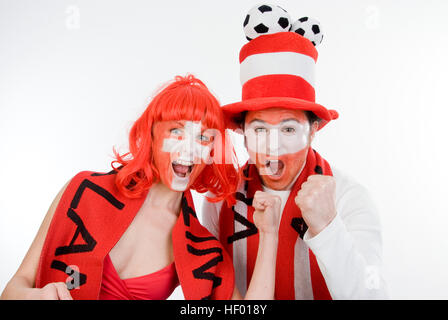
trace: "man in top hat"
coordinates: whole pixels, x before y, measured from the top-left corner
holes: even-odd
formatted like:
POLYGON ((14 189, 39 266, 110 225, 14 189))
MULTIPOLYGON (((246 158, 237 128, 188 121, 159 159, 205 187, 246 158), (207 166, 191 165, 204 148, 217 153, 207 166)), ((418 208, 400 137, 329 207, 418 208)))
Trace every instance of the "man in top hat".
POLYGON ((224 110, 234 127, 242 130, 249 155, 249 162, 243 167, 246 178, 236 194, 237 203, 230 208, 221 202, 215 203, 205 201, 203 209, 203 223, 222 243, 233 259, 235 270, 236 283, 241 293, 245 293, 251 278, 257 254, 259 235, 253 221, 254 208, 253 201, 265 201, 265 213, 270 214, 272 210, 281 210, 281 219, 278 229, 278 246, 275 277, 275 299, 385 299, 387 295, 381 272, 381 254, 382 248, 380 222, 376 209, 366 189, 347 175, 334 168, 310 146, 315 134, 331 121, 338 118, 338 113, 315 102, 314 69, 318 54, 314 42, 297 33, 288 31, 262 35, 249 41, 240 51, 242 101, 224 106, 224 110), (280 206, 270 205, 276 201, 282 201, 280 206))

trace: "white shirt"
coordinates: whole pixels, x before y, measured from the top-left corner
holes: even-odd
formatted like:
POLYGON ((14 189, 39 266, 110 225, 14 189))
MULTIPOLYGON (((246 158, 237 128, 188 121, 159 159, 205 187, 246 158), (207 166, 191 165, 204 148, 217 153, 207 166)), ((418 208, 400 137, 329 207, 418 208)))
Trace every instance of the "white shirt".
MULTIPOLYGON (((333 299, 388 299, 387 292, 381 271, 382 257, 382 244, 380 220, 376 207, 366 189, 347 175, 332 167, 332 171, 336 182, 336 202, 337 214, 330 224, 312 239, 306 231, 301 245, 306 249, 310 248, 316 257, 320 269, 333 299)), ((300 263, 304 267, 295 267, 295 275, 296 299, 313 299, 311 283, 309 272, 309 263, 307 253, 300 263)), ((203 224, 214 235, 219 239, 219 215, 223 202, 212 203, 205 200, 202 211, 203 224)), ((278 191, 263 187, 264 191, 281 196, 282 201, 282 212, 291 191, 278 191)), ((238 264, 234 263, 236 277, 239 273, 238 264)), ((245 294, 246 288, 239 287, 240 293, 245 294)), ((212 193, 207 195, 213 197, 212 193)))

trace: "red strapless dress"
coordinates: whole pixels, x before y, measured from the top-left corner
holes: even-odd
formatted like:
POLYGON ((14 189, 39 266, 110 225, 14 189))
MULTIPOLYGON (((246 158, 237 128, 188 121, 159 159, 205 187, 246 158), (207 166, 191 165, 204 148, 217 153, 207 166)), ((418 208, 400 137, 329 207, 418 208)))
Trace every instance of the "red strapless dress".
POLYGON ((179 284, 179 282, 175 268, 174 262, 162 269, 150 274, 133 278, 123 279, 120 278, 108 254, 105 258, 103 271, 102 282, 99 297, 100 300, 163 300, 167 299, 179 284))

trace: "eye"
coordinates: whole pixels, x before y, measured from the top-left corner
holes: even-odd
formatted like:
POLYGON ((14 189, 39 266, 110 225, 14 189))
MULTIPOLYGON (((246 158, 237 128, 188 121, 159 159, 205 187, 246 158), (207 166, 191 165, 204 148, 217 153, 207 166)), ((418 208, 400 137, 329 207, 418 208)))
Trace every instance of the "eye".
POLYGON ((210 142, 211 140, 211 138, 205 135, 202 135, 202 134, 198 136, 198 140, 200 140, 202 142, 210 142))
POLYGON ((259 133, 263 133, 267 131, 266 128, 262 127, 256 127, 255 129, 254 127, 254 132, 258 134, 259 133))
POLYGON ((283 129, 282 127, 282 132, 289 134, 291 134, 295 133, 296 129, 295 131, 295 128, 291 127, 284 127, 283 129))
POLYGON ((183 133, 183 131, 179 128, 172 128, 170 131, 171 134, 181 136, 183 133))

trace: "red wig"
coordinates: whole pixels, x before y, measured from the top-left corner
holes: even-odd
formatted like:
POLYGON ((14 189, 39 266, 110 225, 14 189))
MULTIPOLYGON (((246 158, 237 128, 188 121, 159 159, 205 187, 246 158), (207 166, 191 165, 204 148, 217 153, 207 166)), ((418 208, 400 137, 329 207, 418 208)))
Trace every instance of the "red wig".
POLYGON ((115 183, 120 191, 126 196, 132 198, 139 197, 150 188, 152 184, 160 180, 159 173, 153 162, 152 153, 152 138, 154 133, 151 128, 155 122, 162 121, 179 120, 202 121, 209 129, 214 129, 219 133, 215 138, 214 147, 212 153, 213 162, 207 165, 190 187, 201 193, 208 191, 212 192, 217 196, 208 200, 217 201, 226 200, 230 206, 234 204, 234 195, 241 178, 241 171, 235 159, 235 153, 230 141, 226 138, 224 117, 218 101, 210 92, 203 82, 191 75, 184 77, 178 76, 161 90, 152 100, 144 112, 136 121, 131 129, 129 137, 129 152, 123 155, 118 154, 114 149, 116 160, 112 162, 112 166, 118 171, 115 183), (120 164, 120 168, 115 168, 114 163, 120 164))

